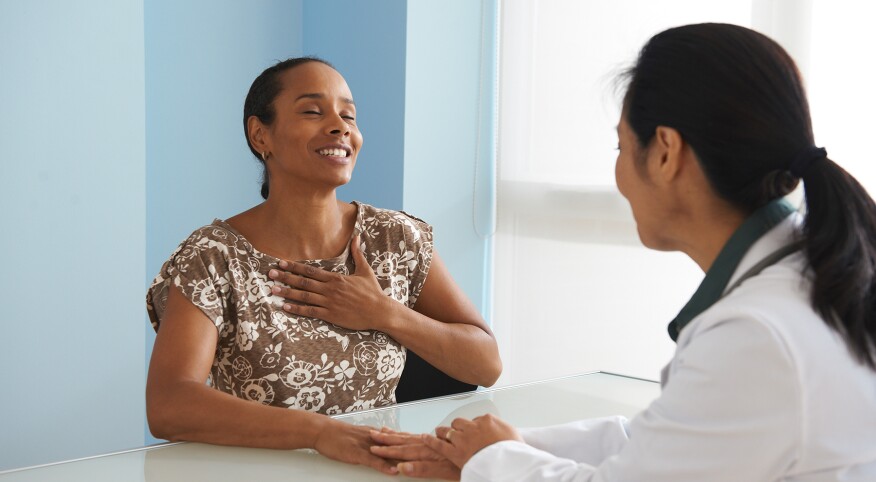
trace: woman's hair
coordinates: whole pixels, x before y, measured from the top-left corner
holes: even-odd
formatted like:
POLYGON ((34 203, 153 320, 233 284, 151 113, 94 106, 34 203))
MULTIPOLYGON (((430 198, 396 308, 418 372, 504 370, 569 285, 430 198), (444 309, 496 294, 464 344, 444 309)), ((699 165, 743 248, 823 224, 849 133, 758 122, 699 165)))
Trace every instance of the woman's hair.
POLYGON ((711 185, 722 198, 747 213, 791 192, 802 178, 806 197, 806 216, 803 229, 806 256, 814 277, 810 302, 826 323, 842 336, 856 360, 876 370, 876 205, 859 182, 815 147, 808 104, 798 69, 788 53, 770 38, 746 28, 724 24, 696 24, 669 29, 653 37, 642 49, 634 67, 624 74, 629 83, 624 100, 625 117, 641 147, 649 146, 658 125, 674 128, 692 148, 711 185))
POLYGON ((281 74, 290 69, 309 62, 318 62, 328 66, 334 68, 329 62, 313 56, 292 58, 279 62, 263 71, 253 82, 249 90, 244 103, 243 122, 245 137, 250 150, 263 166, 261 194, 264 199, 268 199, 269 189, 269 174, 261 153, 254 149, 249 137, 248 120, 251 116, 256 116, 264 125, 271 125, 275 118, 276 113, 273 103, 282 90, 281 74))

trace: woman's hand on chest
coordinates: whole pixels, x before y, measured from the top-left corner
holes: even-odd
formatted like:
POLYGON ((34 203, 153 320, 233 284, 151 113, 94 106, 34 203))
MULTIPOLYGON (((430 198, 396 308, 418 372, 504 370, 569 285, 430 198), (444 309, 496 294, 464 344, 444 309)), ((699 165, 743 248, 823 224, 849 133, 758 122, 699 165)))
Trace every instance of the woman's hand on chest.
POLYGON ((287 300, 283 305, 284 311, 296 315, 321 319, 342 327, 353 330, 376 330, 385 331, 385 324, 391 319, 392 311, 401 306, 385 294, 360 247, 360 237, 356 236, 351 244, 351 253, 355 262, 355 272, 351 275, 343 275, 300 263, 280 261, 279 268, 270 270, 268 276, 279 284, 272 288, 272 294, 283 297, 287 300))

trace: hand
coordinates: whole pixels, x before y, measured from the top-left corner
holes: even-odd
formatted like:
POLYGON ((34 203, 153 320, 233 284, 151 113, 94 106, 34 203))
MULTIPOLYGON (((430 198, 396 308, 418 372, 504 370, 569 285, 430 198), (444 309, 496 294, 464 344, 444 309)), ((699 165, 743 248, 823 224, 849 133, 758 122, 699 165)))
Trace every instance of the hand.
POLYGON ((328 423, 319 434, 314 444, 314 449, 327 458, 347 463, 368 466, 389 475, 396 475, 398 471, 394 464, 370 452, 369 448, 372 443, 371 434, 374 430, 370 427, 352 425, 330 419, 328 423))
POLYGON ((453 420, 450 427, 436 427, 436 437, 428 435, 422 435, 424 444, 449 460, 460 469, 479 451, 488 446, 501 441, 510 440, 525 441, 515 428, 490 413, 470 420, 459 418, 453 420))
POLYGON ((372 439, 382 445, 375 445, 370 448, 372 453, 384 458, 399 461, 397 467, 400 473, 407 476, 422 478, 436 478, 450 480, 460 480, 460 469, 449 460, 424 444, 423 436, 393 431, 385 427, 380 431, 372 430, 371 435, 372 439))
POLYGON ((342 327, 355 330, 381 329, 381 324, 391 316, 387 312, 392 309, 394 301, 385 295, 360 247, 360 237, 358 234, 351 243, 351 252, 355 262, 355 272, 349 276, 331 272, 304 264, 284 261, 279 262, 280 269, 269 270, 269 278, 283 283, 289 287, 276 286, 272 288, 272 293, 292 301, 283 305, 283 310, 297 315, 321 319, 342 327))

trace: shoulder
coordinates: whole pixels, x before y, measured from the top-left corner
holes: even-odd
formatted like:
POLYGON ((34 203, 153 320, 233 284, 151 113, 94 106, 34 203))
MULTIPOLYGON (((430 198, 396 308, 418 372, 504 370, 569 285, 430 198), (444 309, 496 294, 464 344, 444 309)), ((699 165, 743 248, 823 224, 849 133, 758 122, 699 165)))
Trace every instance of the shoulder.
POLYGON ((806 324, 813 323, 823 325, 820 315, 813 309, 810 301, 811 279, 806 268, 804 255, 798 252, 765 269, 759 274, 747 280, 700 315, 695 321, 703 327, 721 323, 724 319, 745 318, 755 320, 775 330, 783 331, 788 328, 799 327, 804 320, 806 324))
POLYGON ((801 374, 807 371, 808 359, 819 345, 833 344, 829 328, 809 302, 810 281, 805 272, 805 265, 795 254, 768 268, 758 275, 747 280, 692 321, 682 332, 678 341, 678 355, 684 354, 681 359, 700 356, 709 363, 715 363, 726 357, 727 366, 735 366, 735 371, 751 362, 762 369, 767 366, 778 372, 783 372, 800 382, 801 374))
POLYGON ((432 226, 423 220, 406 212, 375 207, 364 203, 359 203, 361 207, 359 220, 365 233, 382 234, 392 234, 401 235, 414 241, 432 241, 432 226))
POLYGON ((242 238, 223 222, 217 219, 213 223, 195 229, 178 247, 171 256, 171 261, 175 264, 190 264, 198 261, 202 262, 233 258, 246 251, 246 241, 242 238))

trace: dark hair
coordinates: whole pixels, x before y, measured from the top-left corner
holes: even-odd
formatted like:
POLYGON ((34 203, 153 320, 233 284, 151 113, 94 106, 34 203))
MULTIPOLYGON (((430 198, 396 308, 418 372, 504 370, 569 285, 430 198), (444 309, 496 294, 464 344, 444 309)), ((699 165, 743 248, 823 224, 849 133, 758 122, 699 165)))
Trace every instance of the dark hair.
POLYGON ((805 251, 814 279, 811 294, 812 306, 843 338, 856 360, 876 370, 876 205, 862 186, 823 152, 816 154, 808 104, 798 69, 786 51, 770 38, 746 28, 733 25, 708 23, 673 28, 655 35, 642 49, 634 67, 625 74, 629 82, 624 101, 625 118, 643 148, 650 143, 658 126, 674 127, 693 150, 712 187, 725 200, 748 213, 795 189, 800 175, 804 183, 807 210, 803 231, 805 251), (809 168, 800 170, 794 160, 806 154, 813 155, 809 168), (796 175, 789 172, 793 163, 796 175))
POLYGON ((244 104, 243 120, 244 132, 249 149, 262 165, 263 170, 261 194, 264 199, 268 199, 269 189, 269 174, 261 154, 255 150, 249 138, 248 125, 248 119, 252 116, 256 116, 264 125, 270 125, 274 120, 276 113, 273 102, 282 90, 282 83, 279 78, 283 72, 303 64, 313 62, 318 62, 333 68, 335 67, 321 58, 310 56, 304 57, 290 58, 280 62, 264 70, 253 82, 247 94, 244 104))

